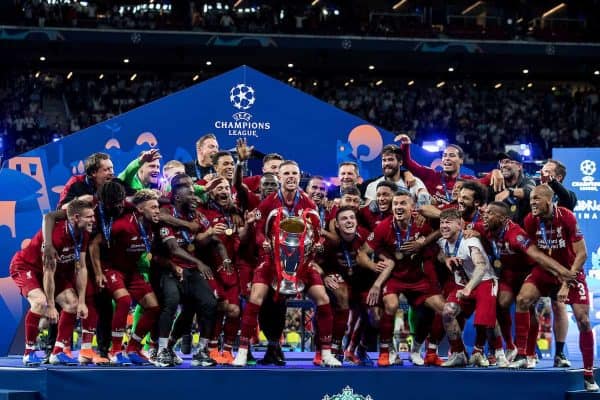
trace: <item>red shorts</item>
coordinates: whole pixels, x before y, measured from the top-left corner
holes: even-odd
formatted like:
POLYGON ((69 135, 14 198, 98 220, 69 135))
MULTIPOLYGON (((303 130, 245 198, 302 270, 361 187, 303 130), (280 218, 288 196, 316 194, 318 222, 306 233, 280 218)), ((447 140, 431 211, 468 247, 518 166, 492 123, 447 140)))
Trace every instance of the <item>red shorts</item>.
MULTIPOLYGON (((534 285, 539 290, 542 297, 548 296, 555 300, 561 284, 553 275, 539 267, 534 267, 532 271, 525 280, 525 283, 529 283, 534 285)), ((575 284, 570 287, 566 304, 589 304, 589 294, 584 272, 580 271, 577 275, 575 284)))
MULTIPOLYGON (((43 291, 43 274, 32 269, 27 264, 20 263, 16 264, 11 264, 10 269, 11 277, 19 289, 22 296, 26 298, 29 292, 35 289, 39 289, 43 291)), ((55 297, 62 293, 65 290, 74 288, 74 277, 72 274, 69 280, 68 274, 56 272, 55 275, 55 297)))
POLYGON ((206 280, 213 291, 219 302, 226 301, 230 304, 234 304, 239 305, 241 300, 239 299, 240 293, 240 288, 238 284, 230 285, 225 285, 219 278, 219 276, 215 276, 214 278, 206 280))
POLYGON ((513 268, 503 268, 500 275, 499 284, 499 292, 508 292, 516 296, 519 293, 520 289, 528 275, 530 274, 531 270, 530 268, 519 269, 513 268))
POLYGON ((483 281, 472 291, 468 299, 458 299, 456 295, 460 287, 448 296, 447 302, 456 303, 461 307, 461 311, 467 319, 475 312, 474 324, 490 328, 495 327, 496 321, 497 294, 498 288, 498 282, 494 279, 483 281))
POLYGON ((241 295, 245 297, 249 297, 252 283, 253 273, 254 275, 255 266, 243 260, 239 260, 237 265, 238 269, 239 284, 241 295))
POLYGON ((403 282, 392 277, 386 282, 383 288, 382 297, 392 294, 397 295, 401 293, 404 294, 407 299, 409 304, 413 307, 423 304, 429 297, 440 294, 439 289, 432 285, 429 279, 424 278, 416 282, 410 283, 403 282))
MULTIPOLYGON (((257 268, 254 271, 252 283, 260 283, 271 286, 276 276, 274 265, 270 262, 266 261, 259 264, 257 268)), ((316 285, 323 285, 322 279, 318 271, 309 264, 302 266, 297 274, 297 280, 305 284, 305 290, 316 285)))
POLYGON ((145 281, 141 273, 137 271, 129 273, 124 273, 124 272, 112 269, 104 269, 103 272, 107 280, 106 287, 111 293, 111 294, 120 289, 126 289, 134 300, 138 303, 146 295, 153 292, 151 285, 145 281))

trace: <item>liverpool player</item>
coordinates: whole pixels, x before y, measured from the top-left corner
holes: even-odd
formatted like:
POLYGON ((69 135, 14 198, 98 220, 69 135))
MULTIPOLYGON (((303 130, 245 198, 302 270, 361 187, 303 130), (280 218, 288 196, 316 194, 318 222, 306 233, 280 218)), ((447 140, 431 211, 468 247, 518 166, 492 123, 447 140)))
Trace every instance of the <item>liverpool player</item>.
POLYGON ((11 277, 19 288, 21 293, 30 302, 31 308, 25 316, 25 351, 22 363, 27 366, 39 365, 41 361, 34 352, 40 318, 45 315, 51 323, 58 323, 57 339, 50 357, 50 363, 55 364, 77 365, 78 361, 70 356, 70 350, 73 331, 77 316, 83 319, 87 318, 87 308, 85 304, 85 291, 87 283, 87 271, 85 260, 89 236, 94 224, 94 212, 91 204, 82 200, 72 200, 67 207, 67 220, 58 222, 52 231, 51 242, 56 251, 56 257, 42 259, 43 239, 42 230, 38 231, 27 247, 16 253, 11 262, 10 269, 11 277), (62 310, 59 316, 56 305, 60 306, 62 310))
POLYGON ((541 265, 536 265, 522 287, 517 297, 517 308, 515 312, 517 357, 511 366, 519 368, 527 366, 525 346, 529 328, 529 309, 540 296, 556 296, 558 300, 570 304, 579 329, 579 346, 583 357, 584 377, 584 388, 588 391, 596 391, 600 390, 593 377, 593 356, 594 340, 589 318, 589 294, 584 273, 582 269, 587 257, 585 242, 573 213, 565 208, 554 205, 552 201, 555 192, 546 184, 534 187, 530 197, 531 213, 526 216, 524 224, 525 230, 536 243, 538 247, 564 267, 559 275, 556 270, 553 274, 541 265), (575 278, 569 282, 568 278, 574 274, 575 278))

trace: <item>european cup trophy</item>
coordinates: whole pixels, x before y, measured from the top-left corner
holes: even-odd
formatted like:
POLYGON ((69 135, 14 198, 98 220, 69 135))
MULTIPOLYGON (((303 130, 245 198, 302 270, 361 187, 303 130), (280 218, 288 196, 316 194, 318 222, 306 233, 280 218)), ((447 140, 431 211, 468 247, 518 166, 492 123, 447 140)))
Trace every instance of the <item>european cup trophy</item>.
POLYGON ((307 261, 313 246, 313 232, 311 224, 304 213, 301 217, 289 216, 287 210, 280 208, 271 212, 267 218, 266 231, 266 235, 271 238, 273 246, 273 260, 277 275, 271 286, 282 295, 294 295, 303 290, 305 285, 296 278, 299 270, 307 261), (269 232, 270 221, 275 218, 271 232, 269 232))

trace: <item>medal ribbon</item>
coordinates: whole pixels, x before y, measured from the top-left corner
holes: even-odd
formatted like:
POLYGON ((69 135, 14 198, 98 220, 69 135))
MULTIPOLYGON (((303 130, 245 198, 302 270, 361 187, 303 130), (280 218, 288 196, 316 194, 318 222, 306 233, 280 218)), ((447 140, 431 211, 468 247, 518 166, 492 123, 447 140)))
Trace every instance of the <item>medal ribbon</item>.
POLYGON ((441 177, 441 181, 444 192, 445 197, 447 202, 452 202, 452 193, 448 191, 445 177, 443 172, 442 171, 441 177))
MULTIPOLYGON (((501 247, 496 240, 497 239, 495 239, 491 241, 491 243, 493 248, 494 260, 500 260, 501 258, 501 247)), ((499 238, 498 238, 501 243, 504 239, 505 234, 507 229, 507 225, 505 225, 500 233, 499 238)))
MULTIPOLYGON (((551 237, 549 240, 547 236, 545 223, 540 217, 540 222, 539 227, 540 225, 540 231, 542 238, 546 245, 550 253, 552 251, 551 242, 551 237)), ((549 227, 550 234, 552 231, 552 223, 551 221, 550 228, 549 227)), ((554 217, 554 213, 552 213, 552 220, 553 221, 554 217)))
MULTIPOLYGON (((193 242, 193 238, 190 237, 189 233, 186 228, 181 228, 179 231, 181 234, 186 244, 190 244, 193 242)), ((175 218, 184 219, 182 218, 181 218, 175 207, 173 207, 173 215, 175 218)))
POLYGON ((282 205, 287 210, 288 214, 290 217, 295 215, 294 210, 298 204, 300 199, 300 194, 298 190, 296 190, 296 191, 292 208, 288 208, 284 199, 283 194, 281 189, 279 189, 278 194, 279 199, 282 205))
POLYGON ((453 254, 450 253, 449 245, 448 241, 446 241, 445 246, 445 252, 447 257, 456 257, 462 240, 463 236, 462 232, 461 232, 456 242, 453 250, 453 254))
POLYGON ((393 225, 395 231, 396 239, 396 251, 400 253, 400 248, 404 242, 409 240, 411 232, 411 230, 412 220, 409 220, 405 238, 402 241, 401 233, 401 229, 394 220, 393 225))
POLYGON ((79 236, 79 240, 76 239, 73 227, 69 222, 67 222, 67 226, 71 237, 73 239, 74 245, 75 243, 74 250, 75 258, 76 262, 79 262, 81 258, 81 253, 83 237, 83 233, 81 231, 79 236))
POLYGON ((98 210, 100 215, 100 219, 101 227, 104 237, 108 245, 109 243, 110 245, 110 238, 112 230, 113 219, 112 215, 108 221, 106 219, 104 208, 102 202, 98 202, 98 210))
POLYGON ((137 218, 134 213, 134 219, 135 217, 136 221, 140 234, 145 246, 146 252, 149 253, 151 252, 151 244, 145 229, 143 225, 137 218))

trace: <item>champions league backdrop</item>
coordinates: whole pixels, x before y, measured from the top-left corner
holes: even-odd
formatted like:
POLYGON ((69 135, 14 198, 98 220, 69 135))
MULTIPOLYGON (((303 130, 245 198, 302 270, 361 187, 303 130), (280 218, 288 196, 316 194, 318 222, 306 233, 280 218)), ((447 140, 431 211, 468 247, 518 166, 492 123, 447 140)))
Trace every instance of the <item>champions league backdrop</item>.
MULTIPOLYGON (((350 160, 358 163, 362 177, 368 179, 381 174, 380 154, 384 143, 392 143, 393 135, 358 118, 254 70, 244 66, 214 78, 27 153, 9 160, 0 171, 0 241, 2 248, 0 255, 0 320, 4 322, 0 336, 0 355, 6 355, 17 329, 28 306, 11 279, 8 271, 11 258, 18 249, 24 247, 40 228, 43 214, 56 208, 59 194, 71 175, 84 173, 84 159, 92 153, 102 151, 110 154, 117 174, 144 149, 159 148, 164 161, 174 159, 185 161, 195 159, 195 142, 202 135, 211 132, 217 135, 220 147, 226 149, 233 148, 237 139, 244 136, 261 153, 277 152, 288 158, 298 161, 303 171, 328 177, 336 177, 338 163, 350 160)), ((418 161, 427 165, 439 165, 439 160, 415 145, 412 155, 418 161)))

